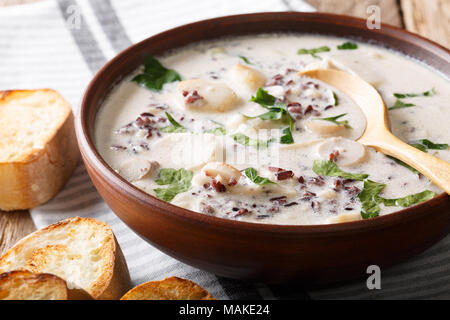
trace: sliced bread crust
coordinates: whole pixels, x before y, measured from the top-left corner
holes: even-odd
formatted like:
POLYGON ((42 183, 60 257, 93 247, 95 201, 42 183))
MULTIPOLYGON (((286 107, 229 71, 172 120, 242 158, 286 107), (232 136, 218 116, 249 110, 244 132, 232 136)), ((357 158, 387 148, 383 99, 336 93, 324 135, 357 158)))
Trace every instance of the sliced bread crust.
POLYGON ((38 90, 26 90, 0 91, 0 210, 8 211, 32 208, 44 203, 53 198, 62 187, 73 172, 80 158, 74 128, 74 117, 69 103, 56 91, 49 89, 42 89, 38 90))
POLYGON ((28 271, 18 270, 0 274, 0 300, 68 300, 68 289, 64 280, 54 275, 45 273, 35 274, 28 271))
POLYGON ((176 277, 172 277, 159 281, 152 281, 144 283, 128 291, 120 300, 215 300, 210 294, 210 293, 195 283, 189 280, 176 277))
POLYGON ((95 299, 119 299, 131 286, 131 280, 125 259, 118 243, 110 227, 105 223, 89 218, 74 217, 64 220, 32 233, 21 240, 4 254, 0 259, 0 273, 15 270, 26 270, 36 273, 50 273, 58 276, 65 280, 69 288, 82 288, 95 299))
POLYGON ((69 289, 65 281, 59 277, 52 274, 44 273, 34 273, 24 270, 16 270, 0 274, 0 300, 92 300, 92 298, 85 290, 78 288, 73 288, 69 289))

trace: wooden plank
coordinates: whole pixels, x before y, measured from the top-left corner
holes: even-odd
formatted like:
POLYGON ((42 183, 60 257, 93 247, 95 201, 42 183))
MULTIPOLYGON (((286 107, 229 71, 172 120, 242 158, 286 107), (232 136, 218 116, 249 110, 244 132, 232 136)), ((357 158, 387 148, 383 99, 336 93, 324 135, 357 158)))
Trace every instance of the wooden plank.
POLYGON ((9 248, 22 238, 37 229, 32 221, 28 211, 4 212, 0 212, 0 255, 9 248))
POLYGON ((450 0, 401 0, 401 5, 406 29, 419 34, 427 38, 437 42, 450 49, 450 0))
MULTIPOLYGON (((367 8, 372 5, 380 6, 381 18, 382 22, 396 26, 401 27, 403 26, 400 9, 400 7, 397 0, 304 0, 307 2, 319 11, 338 14, 348 15, 363 18, 368 18, 367 8)), ((420 1, 424 0, 417 0, 420 1)))

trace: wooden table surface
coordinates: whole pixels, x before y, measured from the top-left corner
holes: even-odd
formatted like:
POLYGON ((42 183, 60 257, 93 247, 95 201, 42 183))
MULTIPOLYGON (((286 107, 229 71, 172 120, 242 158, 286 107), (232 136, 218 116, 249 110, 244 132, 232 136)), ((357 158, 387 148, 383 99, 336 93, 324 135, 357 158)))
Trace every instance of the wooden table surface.
MULTIPOLYGON (((368 18, 367 7, 371 5, 378 5, 381 10, 381 22, 405 28, 410 31, 420 34, 445 46, 450 48, 450 0, 305 0, 319 11, 356 16, 366 18, 368 18)), ((35 230, 35 227, 31 219, 28 211, 10 212, 0 212, 0 254, 7 249, 24 236, 35 230)), ((0 6, 14 5, 32 2, 41 1, 43 0, 0 0, 0 6)))

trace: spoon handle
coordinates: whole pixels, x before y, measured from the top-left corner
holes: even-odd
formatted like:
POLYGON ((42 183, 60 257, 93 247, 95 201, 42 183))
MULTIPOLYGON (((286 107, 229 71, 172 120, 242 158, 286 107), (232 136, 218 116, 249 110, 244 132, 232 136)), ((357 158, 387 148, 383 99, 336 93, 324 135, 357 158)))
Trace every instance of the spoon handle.
POLYGON ((367 142, 361 139, 360 143, 373 147, 378 151, 396 158, 404 162, 414 168, 428 178, 448 194, 450 194, 450 163, 447 162, 421 151, 409 145, 393 135, 389 132, 386 132, 382 137, 378 136, 376 142, 368 141, 367 142))

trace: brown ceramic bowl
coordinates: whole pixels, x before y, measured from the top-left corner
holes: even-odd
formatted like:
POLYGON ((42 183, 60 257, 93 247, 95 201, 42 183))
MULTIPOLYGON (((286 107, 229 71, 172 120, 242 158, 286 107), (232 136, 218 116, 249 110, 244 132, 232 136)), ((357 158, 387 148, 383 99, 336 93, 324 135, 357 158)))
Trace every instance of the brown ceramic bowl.
POLYGON ((288 226, 246 223, 212 217, 174 206, 149 195, 130 184, 113 171, 94 148, 93 137, 95 117, 102 102, 114 84, 142 64, 147 54, 160 54, 169 49, 182 46, 192 42, 224 36, 273 32, 284 32, 317 33, 352 38, 377 44, 400 51, 425 62, 450 77, 450 52, 439 45, 395 27, 383 25, 381 30, 368 30, 364 20, 344 16, 316 13, 275 12, 230 16, 188 24, 153 36, 123 51, 100 70, 89 85, 82 101, 81 112, 77 120, 77 134, 82 155, 89 174, 98 191, 114 212, 129 226, 150 243, 162 251, 190 265, 225 277, 266 282, 284 282, 290 280, 298 280, 310 283, 326 282, 364 275, 368 265, 388 266, 419 253, 447 234, 450 228, 450 198, 444 194, 424 203, 384 216, 369 220, 330 225, 302 226, 288 226))

